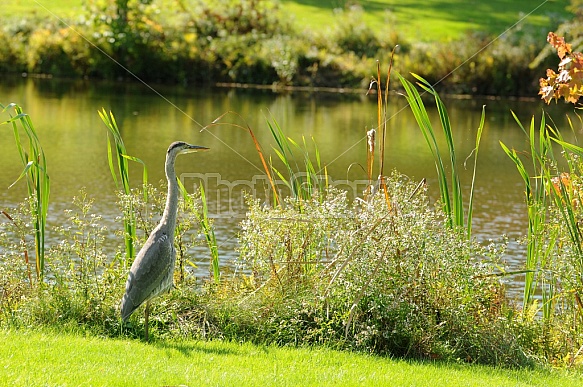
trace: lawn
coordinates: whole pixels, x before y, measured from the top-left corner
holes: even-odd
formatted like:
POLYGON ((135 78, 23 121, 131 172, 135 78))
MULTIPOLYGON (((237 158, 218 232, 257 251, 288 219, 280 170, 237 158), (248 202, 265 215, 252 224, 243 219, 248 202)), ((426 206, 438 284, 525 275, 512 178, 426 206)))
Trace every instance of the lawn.
MULTIPOLYGON (((407 35, 410 40, 432 41, 460 37, 465 31, 472 30, 486 31, 495 34, 500 34, 527 15, 522 24, 527 23, 537 28, 552 29, 556 28, 555 19, 567 17, 568 13, 565 8, 568 1, 502 0, 446 0, 442 1, 428 0, 363 0, 357 2, 365 9, 365 21, 374 28, 390 26, 407 35)), ((333 9, 346 1, 336 0, 282 0, 283 4, 296 18, 299 23, 310 26, 316 25, 321 27, 329 24, 334 13, 333 9)))
POLYGON ((149 344, 134 340, 108 339, 53 332, 13 331, 1 330, 0 338, 0 385, 21 386, 78 386, 82 385, 101 386, 151 386, 174 385, 199 386, 433 386, 514 386, 567 386, 582 385, 583 377, 570 375, 563 371, 504 370, 487 367, 450 364, 410 362, 324 349, 290 349, 235 343, 188 341, 155 341, 149 344))
MULTIPOLYGON (((555 30, 558 20, 569 16, 565 8, 569 1, 563 0, 538 1, 526 0, 446 0, 442 1, 428 0, 363 0, 357 2, 365 9, 365 21, 375 29, 392 28, 406 35, 411 40, 433 41, 460 37, 466 30, 479 30, 499 34, 527 15, 521 25, 527 24, 546 30, 555 30)), ((328 27, 334 17, 334 9, 348 2, 343 0, 281 0, 286 12, 292 15, 298 25, 318 29, 328 27)), ((73 14, 81 8, 82 0, 13 0, 0 6, 0 17, 30 13, 49 16, 53 14, 62 17, 73 14)))
MULTIPOLYGON (((527 15, 521 24, 527 23, 539 28, 554 29, 557 23, 563 21, 569 15, 565 8, 568 2, 562 1, 533 2, 532 0, 450 0, 446 1, 426 0, 377 0, 377 1, 359 1, 365 11, 365 21, 375 29, 390 26, 407 35, 410 40, 432 41, 460 37, 465 31, 472 30, 486 31, 495 34, 500 34, 527 15)), ((315 24, 322 26, 330 23, 334 14, 333 9, 344 2, 337 0, 281 0, 285 6, 300 24, 311 26, 315 24)))
POLYGON ((50 16, 52 13, 60 17, 72 15, 81 8, 82 0, 12 0, 8 2, 4 2, 0 8, 0 17, 26 15, 35 14, 41 16, 50 16))

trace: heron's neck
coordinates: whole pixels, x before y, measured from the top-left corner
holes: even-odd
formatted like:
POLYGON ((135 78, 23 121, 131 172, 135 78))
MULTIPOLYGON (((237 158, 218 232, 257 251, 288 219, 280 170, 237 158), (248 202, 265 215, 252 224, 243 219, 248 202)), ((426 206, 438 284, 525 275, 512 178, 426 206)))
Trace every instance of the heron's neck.
POLYGON ((169 234, 173 235, 176 222, 178 202, 178 194, 179 189, 178 187, 174 165, 175 159, 171 159, 166 161, 166 171, 165 169, 168 185, 168 190, 166 204, 164 212, 161 220, 161 224, 165 224, 167 226, 169 234))

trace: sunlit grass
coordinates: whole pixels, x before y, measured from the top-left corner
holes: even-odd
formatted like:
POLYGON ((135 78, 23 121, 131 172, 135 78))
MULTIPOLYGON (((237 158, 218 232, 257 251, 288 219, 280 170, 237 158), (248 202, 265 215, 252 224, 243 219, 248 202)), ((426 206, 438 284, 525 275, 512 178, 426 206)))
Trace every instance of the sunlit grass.
MULTIPOLYGON (((411 1, 405 0, 363 0, 356 2, 364 8, 364 20, 368 25, 377 30, 389 27, 415 40, 431 41, 459 38, 467 31, 484 31, 495 34, 501 33, 527 15, 521 26, 528 23, 538 28, 552 28, 551 18, 568 14, 565 9, 567 2, 549 1, 532 13, 539 4, 528 0, 519 0, 515 1, 499 0, 480 2, 461 0, 436 1, 432 0, 411 1)), ((334 16, 334 9, 350 3, 336 0, 306 1, 281 0, 285 8, 295 17, 295 22, 301 26, 320 29, 329 27, 334 16)))
POLYGON ((41 0, 37 1, 29 0, 13 0, 8 2, 4 2, 0 8, 0 17, 14 17, 17 15, 27 16, 34 15, 41 17, 51 17, 55 16, 62 17, 74 16, 77 10, 81 8, 84 0, 41 0))
POLYGON ((193 386, 390 386, 526 386, 540 385, 549 386, 568 386, 581 385, 583 378, 569 375, 563 371, 512 371, 487 367, 450 364, 397 361, 391 359, 346 352, 339 352, 326 349, 294 349, 221 342, 177 341, 145 343, 131 340, 107 339, 54 332, 0 331, 0 384, 15 386, 50 385, 135 386, 180 385, 193 386))

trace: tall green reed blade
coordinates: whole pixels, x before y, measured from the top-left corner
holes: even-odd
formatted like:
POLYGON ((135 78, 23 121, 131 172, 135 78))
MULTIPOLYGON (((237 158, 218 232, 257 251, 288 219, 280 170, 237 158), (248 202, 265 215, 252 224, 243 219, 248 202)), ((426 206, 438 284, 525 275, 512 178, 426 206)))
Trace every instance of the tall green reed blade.
MULTIPOLYGON (((544 241, 544 231, 547 220, 547 208, 549 204, 549 199, 546 188, 546 182, 551 182, 551 173, 549 167, 554 161, 550 139, 546 131, 546 125, 545 116, 542 115, 538 130, 538 137, 533 116, 530 124, 528 133, 530 146, 530 151, 535 179, 534 180, 535 186, 531 191, 533 203, 532 211, 529 211, 529 219, 534 218, 532 224, 532 230, 530 230, 529 243, 532 236, 532 240, 531 256, 527 255, 527 270, 530 270, 525 276, 532 276, 532 283, 529 292, 530 299, 527 299, 527 307, 535 302, 534 293, 539 286, 543 286, 544 282, 544 273, 554 244, 554 240, 548 241, 544 241)), ((545 294, 544 301, 546 302, 553 297, 545 294)), ((552 289, 549 288, 545 289, 540 289, 544 292, 552 289)), ((556 239, 557 236, 551 235, 552 239, 556 239)), ((513 114, 516 121, 517 116, 513 114)))
MULTIPOLYGON (((109 131, 107 138, 108 156, 108 161, 111 174, 117 189, 121 189, 128 196, 131 190, 129 180, 129 169, 128 160, 122 156, 126 154, 126 149, 114 116, 112 112, 107 113, 104 109, 98 112, 100 117, 109 131), (112 145, 110 135, 113 137, 116 152, 115 152, 117 167, 117 174, 113 157, 112 145), (117 178, 119 172, 119 180, 117 178)), ((131 262, 135 254, 135 250, 134 243, 136 235, 136 222, 133 209, 133 205, 129 201, 129 208, 123 219, 125 248, 127 261, 131 262)))
POLYGON ((278 148, 273 149, 278 157, 283 163, 288 173, 289 179, 286 179, 282 173, 273 167, 273 163, 271 166, 272 169, 288 187, 291 191, 294 197, 298 198, 302 198, 302 189, 303 179, 294 173, 294 168, 292 165, 292 161, 295 165, 295 170, 299 172, 299 167, 295 158, 289 142, 276 120, 273 120, 273 123, 268 120, 267 123, 272 136, 276 142, 278 148))
MULTIPOLYGON (((208 215, 208 207, 204 187, 200 184, 200 188, 202 207, 202 213, 196 212, 196 215, 203 231, 210 253, 210 260, 213 278, 215 284, 220 284, 220 272, 218 244, 216 238, 213 225, 208 215)), ((188 195, 188 193, 181 180, 178 180, 179 187, 184 200, 192 206, 195 209, 192 197, 188 195)))
POLYGON ((447 144, 450 161, 451 174, 449 182, 436 138, 434 129, 423 102, 419 93, 412 83, 397 74, 406 92, 406 98, 413 114, 433 155, 438 176, 438 180, 443 208, 447 219, 447 225, 452 228, 466 229, 467 236, 471 238, 471 225, 473 214, 473 200, 476 177, 477 159, 478 152, 485 121, 485 106, 482 110, 481 120, 476 139, 476 146, 474 150, 474 167, 470 192, 470 200, 468 204, 467 219, 464 215, 464 208, 463 195, 460 176, 459 176, 452 128, 447 109, 438 94, 426 80, 415 74, 411 74, 418 80, 417 85, 433 96, 439 116, 440 123, 447 144), (449 187, 451 183, 451 193, 449 187))
POLYGON ((528 214, 527 249, 527 253, 525 269, 526 270, 524 282, 523 297, 523 311, 531 304, 536 288, 536 284, 534 280, 535 276, 535 263, 537 259, 536 249, 537 245, 534 237, 540 225, 540 220, 538 214, 541 212, 532 199, 530 177, 524 165, 513 148, 511 151, 504 143, 500 142, 501 146, 510 159, 514 162, 516 167, 524 182, 528 214))
POLYGON ((312 137, 312 142, 314 147, 315 163, 313 163, 309 152, 308 145, 304 136, 302 136, 302 146, 289 137, 288 140, 296 149, 302 153, 305 172, 304 172, 306 179, 302 187, 305 194, 305 200, 317 193, 321 196, 325 189, 324 183, 326 179, 322 181, 320 174, 322 170, 319 149, 314 139, 312 137))
POLYGON ((455 226, 463 226, 463 206, 461 202, 461 189, 455 163, 455 155, 451 130, 447 113, 440 100, 429 84, 420 77, 416 76, 421 82, 421 87, 427 87, 435 97, 439 110, 443 128, 450 151, 450 155, 452 163, 452 184, 454 200, 453 207, 451 201, 446 172, 435 135, 434 129, 420 95, 414 85, 399 74, 397 74, 404 88, 406 93, 405 97, 428 145, 432 153, 436 167, 441 198, 444 212, 447 218, 447 225, 452 228, 455 226))
MULTIPOLYGON (((559 172, 556 180, 559 190, 552 190, 554 202, 563 217, 563 221, 568 231, 573 247, 576 251, 578 271, 577 276, 580 284, 583 286, 583 230, 581 230, 580 217, 578 216, 576 207, 581 200, 581 192, 577 192, 572 186, 572 179, 576 176, 581 176, 581 162, 580 160, 583 156, 583 148, 565 141, 558 131, 554 131, 553 141, 561 146, 563 156, 567 159, 569 168, 569 173, 565 175, 559 172), (579 160, 576 160, 573 155, 579 156, 579 160)), ((549 181, 551 186, 554 181, 549 181)))
POLYGON ((11 186, 15 184, 22 178, 26 178, 27 187, 29 196, 33 198, 32 205, 32 212, 34 216, 35 230, 34 228, 36 271, 37 278, 41 283, 44 279, 45 257, 45 248, 46 226, 50 194, 50 181, 47 169, 46 158, 32 121, 28 115, 24 113, 21 107, 15 104, 10 104, 6 107, 0 104, 3 112, 13 109, 16 114, 14 116, 10 113, 10 119, 0 123, 12 125, 16 146, 23 164, 24 168, 21 174, 18 178, 11 186), (20 137, 19 130, 19 126, 23 129, 28 139, 28 149, 26 149, 20 137))
MULTIPOLYGON (((137 158, 128 155, 118 126, 112 112, 107 113, 105 108, 98 112, 100 117, 108 129, 107 143, 108 161, 111 174, 117 188, 120 189, 128 196, 131 192, 131 188, 129 178, 129 165, 128 160, 134 161, 142 164, 143 168, 143 190, 144 200, 147 201, 147 169, 144 162, 137 158), (113 137, 113 141, 115 145, 115 162, 114 162, 112 141, 109 136, 113 137)), ((125 250, 128 262, 132 260, 135 254, 135 249, 134 242, 136 239, 136 220, 132 202, 130 201, 123 218, 125 250)))
POLYGON ((434 96, 435 101, 439 116, 441 125, 443 130, 450 157, 451 169, 452 201, 453 207, 454 225, 462 227, 464 226, 464 216, 463 201, 460 178, 457 169, 456 154, 454 145, 453 134, 448 114, 444 104, 437 93, 429 83, 421 77, 415 74, 411 74, 420 81, 417 84, 427 92, 434 96))
MULTIPOLYGON (((534 297, 538 284, 542 280, 541 270, 546 263, 551 253, 549 249, 545 248, 544 231, 546 220, 547 196, 545 192, 544 180, 550 181, 549 171, 546 166, 551 142, 545 134, 545 121, 543 115, 539 129, 539 141, 537 146, 534 116, 527 131, 513 112, 514 119, 522 130, 528 137, 533 170, 535 178, 531 178, 525 166, 515 150, 510 150, 504 143, 500 142, 502 148, 515 165, 524 183, 525 189, 525 198, 527 206, 528 216, 527 245, 523 299, 523 309, 526 313, 536 301, 534 297)), ((545 294, 545 298, 552 299, 545 294)))
MULTIPOLYGON (((577 280, 569 293, 573 294, 575 305, 578 305, 578 314, 583 316, 583 307, 581 303, 581 288, 583 284, 583 232, 581 228, 581 204, 580 179, 583 173, 583 165, 581 161, 583 154, 583 148, 565 141, 557 127, 546 125, 545 137, 548 144, 550 158, 548 171, 545 176, 545 186, 561 216, 563 226, 567 229, 570 241, 569 248, 576 254, 570 254, 573 258, 572 264, 575 268, 573 275, 577 280), (568 172, 563 172, 558 161, 554 156, 551 142, 560 145, 561 154, 567 162, 568 172), (555 176, 550 172, 555 172, 555 176)), ((551 275, 543 295, 543 314, 546 318, 550 318, 554 312, 554 294, 558 282, 556 276, 551 275)), ((553 235, 555 239, 551 242, 560 250, 564 248, 565 241, 558 242, 559 235, 553 235)), ((568 123, 572 132, 576 133, 573 123, 569 117, 568 123)))
POLYGON ((274 149, 275 153, 282 162, 287 172, 288 177, 286 178, 283 173, 275 168, 271 162, 271 167, 274 172, 284 183, 288 187, 295 198, 302 200, 307 200, 313 197, 314 194, 320 194, 320 200, 327 186, 327 180, 326 169, 322 168, 319 150, 316 143, 312 137, 312 143, 314 144, 315 164, 311 158, 306 139, 302 136, 302 145, 286 136, 277 121, 273 120, 273 124, 269 119, 267 123, 271 133, 278 147, 274 149), (294 150, 302 153, 303 160, 299 160, 294 154, 294 150), (323 169, 325 175, 323 179, 320 173, 323 169))
POLYGON ((220 279, 220 272, 219 261, 218 246, 215 235, 214 228, 211 223, 208 216, 208 210, 206 197, 204 189, 202 185, 200 187, 202 206, 202 219, 201 223, 210 252, 211 260, 211 265, 213 276, 214 282, 219 285, 220 279))
POLYGON ((471 237, 472 225, 473 214, 474 194, 476 178, 478 156, 481 138, 485 124, 485 104, 482 109, 482 113, 480 123, 477 132, 476 137, 476 141, 474 151, 474 161, 471 184, 469 201, 467 215, 467 235, 469 239, 471 237))

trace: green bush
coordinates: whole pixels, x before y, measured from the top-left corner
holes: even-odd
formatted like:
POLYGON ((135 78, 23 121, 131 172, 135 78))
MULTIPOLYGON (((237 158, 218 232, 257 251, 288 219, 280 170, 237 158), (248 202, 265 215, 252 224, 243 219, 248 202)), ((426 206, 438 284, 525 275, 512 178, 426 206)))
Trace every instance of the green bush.
POLYGON ((1 214, 0 231, 0 250, 2 257, 0 264, 0 320, 11 322, 18 321, 22 303, 26 303, 28 298, 33 298, 37 287, 33 256, 34 246, 32 227, 34 220, 28 200, 13 209, 4 209, 1 214))
POLYGON ((90 50, 89 46, 78 34, 67 28, 59 28, 58 30, 46 29, 37 29, 31 33, 28 39, 28 48, 26 56, 27 70, 33 73, 42 73, 65 77, 87 75, 89 70, 89 63, 90 50))
POLYGON ((21 72, 25 71, 26 66, 22 58, 22 54, 18 52, 22 47, 22 43, 18 42, 16 38, 8 33, 4 30, 0 29, 0 59, 0 72, 3 73, 16 72, 20 71, 21 72))
POLYGON ((491 37, 480 34, 468 34, 466 38, 458 41, 443 43, 420 43, 412 46, 410 53, 404 56, 402 61, 398 65, 425 78, 441 92, 473 94, 482 95, 533 95, 538 81, 538 74, 545 73, 541 65, 534 68, 529 67, 530 62, 543 47, 544 43, 532 41, 527 34, 510 32, 492 43, 491 37))
MULTIPOLYGON (((116 336, 122 332, 119 314, 119 304, 124 290, 127 273, 131 262, 125 262, 121 244, 115 248, 110 247, 107 240, 111 231, 104 225, 100 216, 92 213, 93 200, 82 190, 73 200, 72 209, 65 211, 68 220, 52 229, 58 243, 52 244, 47 253, 46 281, 39 283, 35 281, 34 269, 24 258, 34 251, 34 245, 30 238, 31 216, 28 204, 22 205, 0 223, 0 249, 2 256, 0 263, 0 325, 29 326, 47 325, 81 327, 95 333, 116 336)), ((193 201, 182 202, 175 234, 177 250, 176 283, 187 286, 183 298, 195 291, 188 271, 190 250, 198 241, 194 230, 198 230, 197 201, 193 195, 193 201)), ((137 236, 136 245, 141 246, 163 212, 166 193, 147 185, 148 202, 144 201, 143 191, 137 189, 129 195, 120 195, 119 205, 124 210, 131 200, 138 222, 137 227, 140 232, 137 236)), ((165 326, 163 318, 168 317, 163 308, 156 304, 155 327, 165 326)), ((140 316, 136 316, 138 323, 131 326, 129 333, 139 337, 142 328, 140 316)))
POLYGON ((446 227, 440 211, 431 206, 425 192, 415 192, 416 184, 396 173, 387 181, 390 201, 379 193, 367 201, 349 202, 343 192, 328 191, 324 201, 287 201, 284 207, 266 208, 256 202, 252 202, 240 236, 242 265, 253 273, 252 280, 257 290, 245 300, 252 300, 254 310, 267 310, 269 317, 260 322, 258 331, 271 331, 270 339, 280 344, 306 344, 327 343, 334 346, 399 356, 457 359, 495 364, 522 365, 530 363, 529 350, 515 339, 513 321, 504 316, 508 310, 502 284, 492 275, 500 249, 494 246, 484 247, 466 239, 463 233, 446 227), (492 336, 496 334, 496 347, 492 343, 492 336), (497 345, 508 349, 497 351, 497 345))
POLYGON ((338 22, 335 28, 333 35, 334 40, 341 50, 341 52, 351 52, 360 57, 375 57, 381 49, 388 47, 383 45, 373 29, 366 24, 363 19, 363 10, 359 7, 353 6, 346 10, 336 10, 337 14, 338 22))

